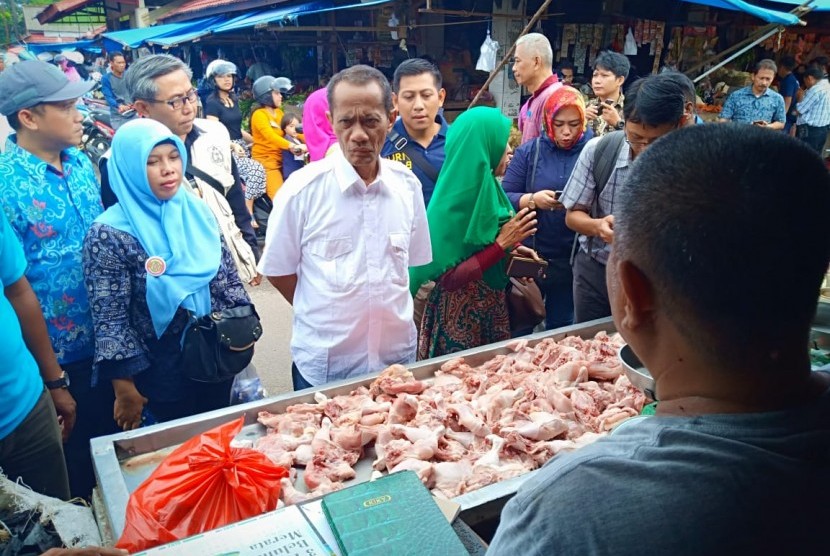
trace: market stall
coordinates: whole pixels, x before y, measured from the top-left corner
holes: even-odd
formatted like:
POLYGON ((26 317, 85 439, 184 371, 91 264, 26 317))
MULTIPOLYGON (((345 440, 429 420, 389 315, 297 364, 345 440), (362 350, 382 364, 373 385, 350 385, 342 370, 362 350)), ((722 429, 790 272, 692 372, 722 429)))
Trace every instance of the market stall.
MULTIPOLYGON (((170 452, 193 436, 243 416, 245 424, 236 441, 252 444, 266 433, 266 428, 256 421, 263 411, 276 416, 283 413, 291 406, 319 403, 321 394, 329 400, 341 395, 348 395, 362 387, 369 387, 378 377, 368 376, 327 385, 315 392, 288 393, 275 397, 150 427, 92 440, 92 447, 95 468, 102 504, 99 508, 99 522, 106 523, 104 536, 117 540, 125 526, 125 509, 131 494, 153 471, 170 452)), ((408 369, 415 381, 429 381, 444 365, 462 358, 467 365, 474 367, 493 361, 503 361, 521 349, 530 349, 535 346, 552 344, 551 339, 558 342, 568 337, 591 339, 600 332, 613 333, 613 324, 609 318, 529 336, 518 344, 516 340, 494 344, 467 351, 409 365, 408 369)), ((461 507, 461 518, 474 528, 496 522, 503 505, 534 472, 523 470, 503 480, 467 491, 453 498, 461 507)), ((374 471, 372 464, 378 455, 371 446, 354 466, 355 478, 342 482, 345 486, 369 480, 374 471)), ((304 471, 298 469, 295 485, 298 490, 306 490, 301 480, 304 471)), ((632 411, 620 413, 614 425, 637 412, 632 411)), ((586 443, 602 435, 592 432, 584 438, 586 443)), ((616 360, 616 347, 604 351, 616 360)), ((565 438, 560 430, 553 437, 565 438)), ((553 367, 544 372, 554 374, 553 367)), ((628 382, 626 388, 636 390, 628 382)), ((609 421, 608 430, 614 426, 609 421)))

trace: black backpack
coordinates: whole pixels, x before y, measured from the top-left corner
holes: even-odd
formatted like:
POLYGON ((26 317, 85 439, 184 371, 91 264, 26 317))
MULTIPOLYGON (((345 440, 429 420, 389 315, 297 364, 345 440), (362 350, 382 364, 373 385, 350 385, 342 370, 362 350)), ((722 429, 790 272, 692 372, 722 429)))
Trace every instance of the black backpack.
POLYGON ((625 141, 625 136, 624 131, 614 131, 600 138, 594 153, 593 167, 592 172, 596 187, 595 205, 598 203, 599 196, 604 189, 616 164, 617 159, 625 141))

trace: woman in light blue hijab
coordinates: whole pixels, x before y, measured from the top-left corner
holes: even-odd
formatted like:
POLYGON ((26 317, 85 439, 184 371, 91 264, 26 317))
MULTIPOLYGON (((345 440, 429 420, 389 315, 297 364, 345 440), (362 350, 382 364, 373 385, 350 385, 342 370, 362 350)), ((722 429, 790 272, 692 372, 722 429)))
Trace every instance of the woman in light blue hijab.
POLYGON ((187 164, 187 151, 180 139, 161 123, 144 118, 122 125, 114 139, 107 169, 111 186, 119 201, 97 218, 84 241, 83 266, 95 328, 95 355, 92 381, 111 380, 115 393, 114 419, 125 431, 140 426, 149 416, 161 421, 187 416, 228 405, 231 383, 207 384, 188 381, 178 368, 182 334, 190 318, 250 303, 216 221, 205 202, 192 192, 182 173, 187 164))

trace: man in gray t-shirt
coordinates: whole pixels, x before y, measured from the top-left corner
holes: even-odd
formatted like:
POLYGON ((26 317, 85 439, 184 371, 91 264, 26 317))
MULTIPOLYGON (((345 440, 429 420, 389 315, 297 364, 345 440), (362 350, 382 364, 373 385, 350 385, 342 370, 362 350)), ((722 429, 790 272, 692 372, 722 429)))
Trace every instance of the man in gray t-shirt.
POLYGON ((659 403, 656 416, 628 420, 608 437, 578 451, 555 458, 528 480, 506 507, 488 553, 499 555, 673 554, 828 554, 826 527, 830 513, 830 373, 811 372, 807 345, 819 287, 830 260, 830 237, 824 228, 830 208, 830 176, 809 148, 786 136, 735 124, 717 126, 693 126, 665 136, 641 155, 632 166, 626 187, 617 193, 613 247, 607 269, 609 297, 616 327, 652 374, 659 403), (780 202, 780 182, 791 184, 797 197, 809 201, 798 205, 780 202), (797 168, 799 180, 788 179, 797 168))

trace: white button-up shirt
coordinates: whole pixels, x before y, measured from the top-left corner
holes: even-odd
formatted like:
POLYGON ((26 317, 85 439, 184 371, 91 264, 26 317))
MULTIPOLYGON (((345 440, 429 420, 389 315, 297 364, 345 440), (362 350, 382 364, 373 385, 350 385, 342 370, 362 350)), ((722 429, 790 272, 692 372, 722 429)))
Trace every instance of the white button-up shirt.
POLYGON ((291 348, 294 362, 306 380, 314 385, 379 371, 391 364, 413 362, 416 354, 416 331, 413 320, 413 301, 409 291, 408 267, 431 263, 431 244, 421 188, 415 176, 400 163, 381 158, 379 175, 368 187, 340 152, 295 171, 277 193, 268 224, 265 249, 258 270, 266 276, 297 275, 298 279, 293 302, 294 314, 291 348))

